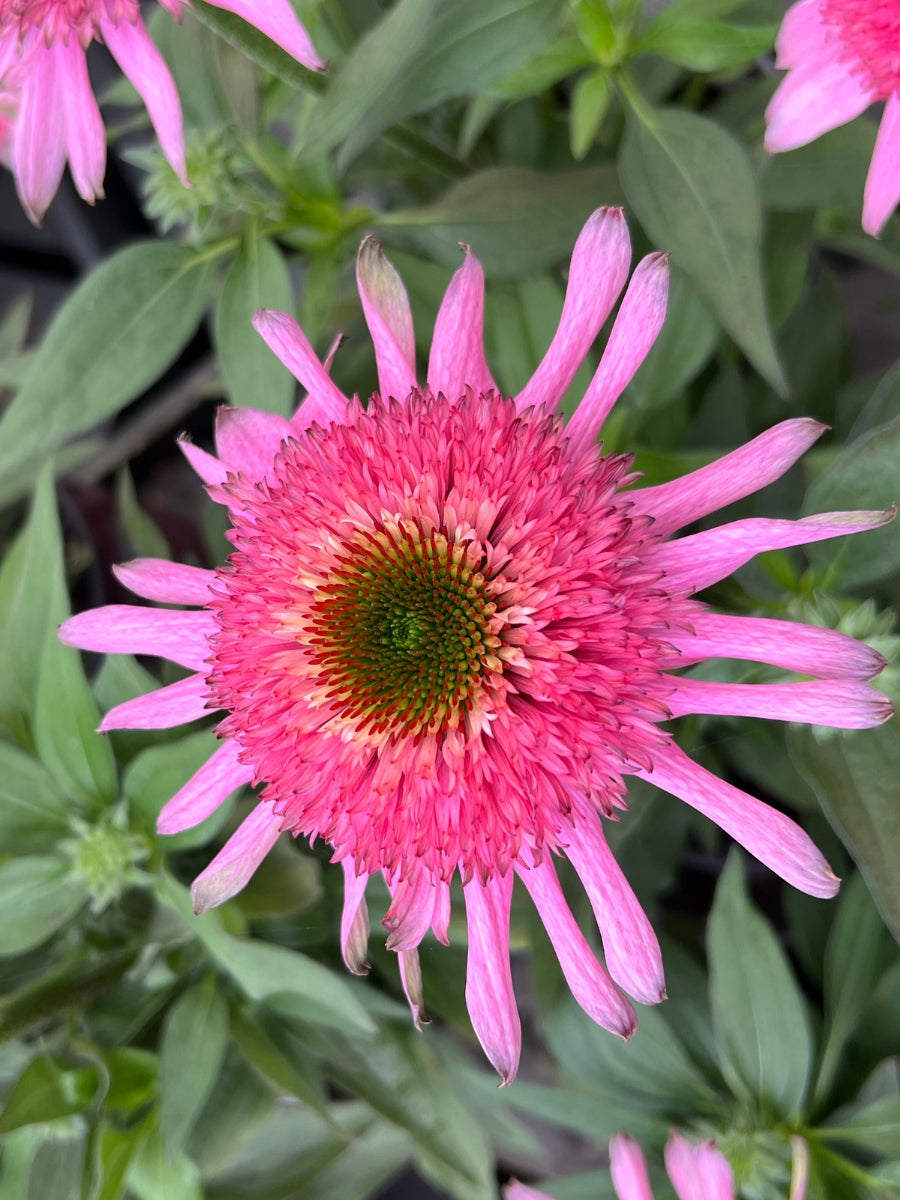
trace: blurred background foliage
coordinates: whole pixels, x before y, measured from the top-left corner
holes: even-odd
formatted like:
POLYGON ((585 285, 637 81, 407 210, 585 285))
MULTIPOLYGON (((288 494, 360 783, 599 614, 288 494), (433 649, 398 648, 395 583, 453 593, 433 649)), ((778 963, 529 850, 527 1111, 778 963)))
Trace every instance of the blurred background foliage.
MULTIPOLYGON (((147 236, 116 246, 79 279, 35 342, 28 293, 12 296, 0 323, 0 639, 5 665, 0 718, 0 1200, 339 1200, 430 1195, 489 1200, 509 1173, 540 1180, 560 1200, 610 1197, 602 1145, 623 1126, 658 1153, 671 1127, 718 1137, 746 1200, 787 1197, 794 1157, 807 1148, 812 1200, 900 1195, 900 728, 846 734, 719 718, 683 719, 678 737, 705 765, 788 810, 808 827, 845 881, 837 902, 810 901, 735 853, 705 820, 643 783, 610 840, 664 941, 669 1000, 640 1014, 640 1032, 625 1046, 594 1026, 570 1000, 538 919, 516 895, 513 962, 527 1031, 522 1077, 502 1092, 474 1049, 464 1003, 465 921, 453 920, 451 948, 421 946, 430 1027, 412 1030, 390 955, 374 933, 369 979, 349 978, 337 953, 341 879, 324 850, 283 840, 245 891, 218 911, 194 919, 185 888, 250 805, 242 793, 197 829, 161 840, 155 814, 215 745, 211 718, 188 731, 93 734, 102 711, 178 676, 178 668, 121 657, 100 661, 58 644, 54 627, 75 607, 122 599, 108 566, 137 552, 214 565, 227 551, 220 516, 179 461, 173 437, 183 427, 207 446, 218 402, 292 412, 295 385, 248 323, 259 306, 292 309, 321 354, 345 332, 332 372, 343 390, 368 394, 376 374, 353 283, 354 254, 363 231, 378 233, 409 288, 423 356, 442 292, 466 242, 486 267, 488 357, 503 389, 517 391, 536 367, 561 315, 566 257, 587 214, 601 203, 624 204, 637 251, 671 250, 672 294, 665 330, 603 431, 607 448, 632 451, 650 482, 677 477, 790 415, 814 415, 833 430, 784 480, 728 510, 731 517, 887 506, 900 496, 900 367, 895 368, 900 218, 876 242, 860 233, 860 204, 876 126, 866 116, 793 153, 771 159, 762 152, 763 110, 776 85, 771 49, 783 9, 778 0, 302 0, 297 6, 330 70, 315 78, 238 18, 196 0, 179 26, 160 13, 150 27, 177 80, 188 125, 190 190, 183 189, 146 133, 146 117, 127 84, 112 78, 104 97, 124 172, 142 199, 147 236)), ((891 526, 862 538, 760 557, 708 597, 724 609, 828 624, 895 655, 900 538, 891 526)), ((731 662, 702 668, 707 679, 763 680, 767 668, 731 662)), ((596 353, 571 385, 570 412, 597 362, 596 353)), ((574 887, 569 898, 590 929, 585 897, 574 887)), ((895 667, 877 683, 896 699, 895 667)))

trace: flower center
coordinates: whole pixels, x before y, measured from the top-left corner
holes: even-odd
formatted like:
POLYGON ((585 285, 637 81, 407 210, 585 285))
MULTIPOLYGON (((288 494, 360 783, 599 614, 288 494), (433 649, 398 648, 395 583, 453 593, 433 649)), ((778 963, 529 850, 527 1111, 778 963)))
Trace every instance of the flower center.
POLYGON ((48 46, 58 40, 65 42, 74 34, 84 45, 97 35, 102 19, 117 25, 124 20, 134 24, 139 15, 138 0, 0 0, 0 37, 17 28, 20 39, 33 30, 39 31, 48 46))
POLYGON ((494 651, 500 646, 491 584, 483 573, 484 555, 476 543, 451 542, 440 532, 425 533, 416 521, 407 520, 364 533, 339 558, 338 564, 311 607, 306 637, 328 698, 352 722, 376 734, 422 735, 457 727, 482 690, 486 676, 502 668, 494 651))
POLYGON ((844 58, 853 73, 858 75, 876 99, 886 99, 893 94, 900 94, 900 4, 895 0, 820 0, 820 11, 825 24, 833 27, 847 49, 844 58))

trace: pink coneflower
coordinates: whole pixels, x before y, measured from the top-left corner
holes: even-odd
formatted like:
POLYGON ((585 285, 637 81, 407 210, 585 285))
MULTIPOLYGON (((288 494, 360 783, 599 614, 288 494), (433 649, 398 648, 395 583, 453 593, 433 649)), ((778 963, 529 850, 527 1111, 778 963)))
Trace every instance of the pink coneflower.
MULTIPOLYGON (((0 87, 18 92, 20 106, 14 133, 13 168, 20 199, 31 220, 39 224, 55 194, 67 159, 79 195, 91 203, 102 195, 106 156, 105 127, 88 76, 86 50, 93 40, 103 41, 144 101, 166 157, 178 175, 186 182, 184 141, 181 108, 174 82, 141 17, 139 0, 0 0, 0 87)), ((324 67, 288 0, 210 0, 215 6, 243 17, 304 65, 317 70, 324 67)), ((182 16, 182 0, 159 0, 176 17, 182 16)))
POLYGON ((801 0, 787 11, 776 44, 776 65, 789 72, 767 108, 766 147, 771 153, 794 149, 855 118, 876 101, 886 103, 866 183, 862 224, 867 233, 877 237, 900 199, 900 6, 896 0, 801 0))
MULTIPOLYGON (((665 1162, 668 1175, 679 1200, 735 1200, 735 1187, 732 1171, 726 1159, 710 1140, 694 1146, 679 1134, 673 1131, 665 1150, 665 1162)), ((613 1185, 619 1200, 653 1200, 646 1164, 641 1150, 637 1143, 625 1134, 617 1134, 610 1141, 610 1171, 613 1185)), ((546 1194, 514 1181, 504 1189, 505 1200, 552 1200, 546 1194)))
POLYGON ((193 886, 197 911, 219 904, 242 888, 282 831, 324 838, 345 870, 342 951, 351 971, 366 970, 366 880, 381 870, 394 899, 384 919, 417 1020, 422 1004, 416 947, 429 929, 446 942, 452 877, 461 875, 469 927, 467 1001, 477 1036, 506 1081, 518 1068, 520 1030, 509 967, 510 900, 516 874, 532 896, 578 1003, 599 1023, 626 1038, 635 1029, 635 1013, 619 987, 646 1004, 662 999, 664 988, 658 941, 605 842, 602 819, 625 807, 626 774, 651 780, 705 813, 788 880, 813 895, 831 896, 839 884, 811 840, 790 819, 714 776, 684 756, 660 723, 686 713, 748 714, 846 727, 878 725, 890 712, 886 699, 864 683, 884 665, 877 653, 841 634, 772 620, 717 615, 690 598, 763 550, 798 545, 881 525, 890 513, 825 514, 796 521, 749 519, 667 542, 672 532, 776 479, 824 430, 815 420, 788 420, 723 459, 673 483, 634 491, 629 457, 602 455, 595 441, 601 423, 645 356, 664 319, 668 277, 666 255, 650 254, 634 271, 595 378, 567 427, 555 409, 627 280, 631 251, 622 211, 604 208, 590 219, 575 244, 561 326, 525 391, 512 400, 498 393, 483 355, 483 271, 470 252, 452 281, 437 318, 425 387, 417 383, 412 319, 404 286, 374 240, 364 240, 357 263, 360 294, 378 358, 379 392, 364 406, 339 392, 296 323, 284 313, 260 312, 255 327, 310 394, 292 420, 249 409, 220 409, 215 457, 186 442, 183 449, 215 499, 229 507, 235 551, 216 572, 149 559, 125 564, 117 575, 135 593, 157 602, 198 605, 197 612, 116 605, 75 616, 61 629, 64 641, 92 650, 163 655, 194 671, 187 679, 110 711, 101 729, 172 726, 221 708, 223 746, 159 815, 163 834, 196 825, 242 783, 264 784, 258 806, 193 886), (717 655, 768 662, 815 679, 755 686, 711 683, 671 672, 717 655), (606 969, 597 960, 566 905, 553 863, 564 850, 588 890, 604 942, 606 969))

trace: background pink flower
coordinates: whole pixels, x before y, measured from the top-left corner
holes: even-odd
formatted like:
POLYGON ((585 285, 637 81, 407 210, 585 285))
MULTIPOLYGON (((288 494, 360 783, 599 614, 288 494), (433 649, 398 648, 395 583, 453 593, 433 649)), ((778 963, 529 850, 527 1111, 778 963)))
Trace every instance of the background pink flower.
POLYGON ((429 929, 446 942, 452 878, 460 873, 469 927, 467 1001, 475 1033, 506 1082, 517 1073, 521 1035, 509 964, 510 902, 516 874, 532 896, 575 998, 596 1022, 625 1038, 636 1028, 634 1009, 623 993, 650 1004, 665 996, 661 956, 654 932, 606 844, 602 820, 625 808, 625 776, 635 773, 702 811, 785 879, 814 896, 833 896, 839 883, 808 836, 787 817, 706 771, 681 752, 660 723, 690 713, 740 714, 853 728, 879 724, 891 714, 888 701, 865 682, 884 665, 879 654, 841 634, 786 622, 715 614, 692 597, 764 550, 800 545, 881 525, 892 513, 830 513, 797 520, 747 519, 668 541, 681 528, 777 479, 824 431, 814 420, 788 420, 711 465, 666 485, 634 490, 629 458, 602 455, 597 430, 647 353, 664 321, 668 275, 666 255, 650 254, 632 273, 597 372, 567 427, 555 409, 628 279, 632 249, 621 210, 604 208, 591 217, 575 245, 560 327, 534 375, 514 400, 498 395, 483 350, 484 281, 478 261, 468 252, 440 307, 424 386, 417 381, 411 311, 403 285, 376 242, 367 238, 358 257, 359 290, 376 351, 380 393, 365 407, 340 393, 294 320, 284 313, 260 312, 256 328, 310 393, 292 420, 248 409, 222 409, 217 424, 217 457, 185 442, 182 447, 214 499, 228 507, 235 553, 216 571, 142 559, 119 568, 120 581, 147 600, 198 606, 192 611, 114 605, 78 615, 61 627, 64 641, 87 649, 166 656, 194 672, 186 679, 109 711, 101 729, 169 727, 223 708, 222 747, 160 813, 159 831, 171 834, 201 822, 241 784, 265 784, 257 807, 193 886, 198 912, 240 891, 283 831, 324 838, 345 870, 342 952, 351 971, 366 971, 366 880, 382 871, 393 898, 384 920, 416 1021, 423 1007, 417 947, 429 929), (771 663, 805 678, 777 684, 716 684, 673 672, 716 655, 771 663), (606 966, 596 958, 568 908, 552 860, 558 851, 567 854, 587 890, 604 943, 606 966))
MULTIPOLYGON (((67 159, 78 194, 91 203, 103 195, 106 155, 106 137, 102 119, 89 79, 85 52, 93 40, 103 41, 144 101, 166 157, 178 175, 187 183, 181 108, 174 82, 162 57, 143 25, 138 0, 0 0, 0 87, 18 93, 19 109, 14 128, 12 165, 21 202, 30 218, 38 224, 56 193, 67 159)), ((267 35, 301 63, 317 71, 325 68, 287 0, 210 0, 217 7, 236 13, 267 35)), ((182 14, 182 0, 159 0, 176 18, 182 14)))
POLYGON ((789 72, 767 108, 766 148, 773 153, 794 149, 855 118, 875 102, 886 102, 866 183, 863 212, 863 229, 877 237, 900 199, 900 8, 895 0, 801 0, 787 11, 776 44, 776 66, 789 72))

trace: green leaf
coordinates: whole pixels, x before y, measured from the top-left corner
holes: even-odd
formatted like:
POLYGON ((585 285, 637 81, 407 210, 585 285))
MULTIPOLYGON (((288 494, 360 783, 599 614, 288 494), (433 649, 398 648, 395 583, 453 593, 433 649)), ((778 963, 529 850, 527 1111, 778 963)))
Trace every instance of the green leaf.
POLYGON ((6 743, 0 743, 0 846, 4 855, 28 855, 51 847, 68 829, 68 812, 63 795, 50 774, 39 762, 6 743))
POLYGON ((812 1049, 810 1032, 803 1000, 783 952, 770 926, 751 906, 745 893, 741 858, 733 852, 719 880, 707 928, 711 1011, 724 1076, 737 1097, 772 1106, 783 1117, 798 1111, 805 1094, 811 1065, 812 1049))
POLYGON ((609 106, 613 93, 608 73, 602 69, 581 76, 577 81, 572 92, 570 123, 570 142, 573 157, 579 161, 585 157, 595 140, 609 106))
POLYGON ((0 865, 0 912, 6 914, 6 919, 0 923, 0 956, 15 955, 40 944, 75 914, 86 899, 87 891, 83 882, 70 877, 67 864, 61 859, 48 856, 34 856, 10 860, 0 865))
POLYGON ((531 275, 570 256, 577 234, 592 211, 600 205, 621 203, 621 193, 614 168, 603 167, 549 174, 516 167, 498 167, 484 170, 452 186, 436 203, 424 208, 383 214, 376 219, 379 228, 394 237, 398 234, 454 269, 460 265, 459 242, 471 244, 487 274, 494 276, 531 275))
POLYGON ((225 1000, 219 993, 216 975, 209 971, 203 982, 184 993, 168 1012, 162 1031, 160 1071, 160 1125, 162 1137, 170 1157, 175 1158, 180 1152, 215 1082, 224 1058, 228 1032, 228 1012, 225 1000))
POLYGON ((774 43, 775 29, 770 26, 736 26, 713 20, 670 15, 664 11, 647 28, 633 48, 634 53, 654 53, 695 71, 702 72, 718 71, 743 65, 770 51, 774 43))
POLYGON ((130 549, 134 554, 148 557, 167 558, 171 557, 169 546, 158 525, 139 503, 131 474, 127 467, 123 467, 118 473, 116 483, 116 497, 119 520, 130 545, 130 549))
POLYGON ((320 1089, 318 1077, 307 1078, 307 1073, 298 1067, 296 1060, 285 1054, 268 1033, 262 1021, 249 1011, 236 1009, 231 1015, 231 1033, 236 1044, 249 1063, 266 1079, 282 1092, 291 1095, 321 1115, 330 1124, 331 1120, 320 1089))
POLYGON ((0 1135, 25 1126, 50 1121, 83 1111, 91 1102, 97 1089, 98 1075, 95 1068, 87 1067, 70 1070, 61 1069, 48 1055, 41 1054, 28 1065, 14 1086, 0 1115, 0 1135))
POLYGON ((68 439, 87 430, 141 394, 177 356, 195 332, 206 303, 208 268, 193 249, 166 242, 153 241, 134 244, 116 253, 89 274, 58 310, 17 396, 0 421, 0 480, 6 482, 30 460, 49 456, 68 439))
POLYGON ((820 1136, 829 1140, 849 1141, 881 1155, 893 1158, 900 1157, 900 1097, 890 1097, 873 1102, 855 1113, 848 1119, 835 1126, 821 1126, 818 1131, 820 1136))
POLYGON ((93 1139, 93 1187, 87 1200, 120 1200, 124 1190, 124 1183, 131 1163, 142 1143, 147 1133, 144 1123, 121 1130, 109 1123, 103 1122, 98 1126, 93 1139))
POLYGON ((897 781, 900 776, 900 734, 896 720, 878 729, 855 731, 852 736, 838 734, 818 743, 809 730, 792 728, 788 732, 788 746, 794 764, 813 789, 824 813, 859 867, 882 917, 896 940, 900 943, 900 873, 896 870, 900 856, 900 808, 897 803, 897 781))
POLYGON ((482 90, 504 79, 548 45, 560 21, 561 0, 455 0, 451 6, 436 0, 400 0, 360 41, 313 113, 303 141, 303 154, 314 159, 343 142, 338 162, 345 166, 389 126, 448 98, 482 90))
POLYGON ((23 349, 34 306, 34 294, 30 292, 22 292, 7 304, 0 319, 0 360, 5 360, 18 353, 23 349))
POLYGON ((764 207, 788 211, 819 208, 832 204, 851 205, 855 211, 859 209, 878 127, 872 122, 857 120, 826 133, 809 144, 789 152, 764 156, 760 176, 760 191, 764 207))
POLYGON ((22 1127, 3 1137, 3 1172, 0 1181, 0 1199, 5 1200, 75 1200, 81 1200, 81 1186, 87 1138, 86 1123, 80 1119, 62 1118, 40 1125, 22 1127))
POLYGON ((254 313, 261 307, 291 312, 293 303, 287 266, 278 248, 269 240, 259 237, 251 226, 245 235, 238 253, 226 277, 216 313, 215 340, 223 377, 231 403, 235 406, 247 406, 288 416, 293 412, 296 380, 268 348, 251 324, 254 313))
POLYGON ((204 1195, 199 1169, 184 1153, 172 1160, 169 1156, 159 1129, 153 1128, 141 1144, 129 1167, 127 1175, 127 1195, 134 1194, 138 1200, 203 1200, 204 1195))
POLYGON ((674 263, 688 273, 709 301, 725 327, 766 381, 783 395, 787 388, 766 314, 761 265, 761 214, 753 170, 744 148, 718 125, 693 113, 666 108, 653 113, 651 125, 635 119, 629 124, 619 162, 622 187, 642 224, 656 245, 672 251, 674 263))

